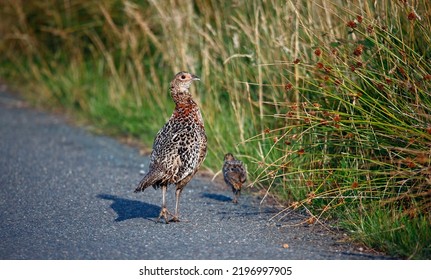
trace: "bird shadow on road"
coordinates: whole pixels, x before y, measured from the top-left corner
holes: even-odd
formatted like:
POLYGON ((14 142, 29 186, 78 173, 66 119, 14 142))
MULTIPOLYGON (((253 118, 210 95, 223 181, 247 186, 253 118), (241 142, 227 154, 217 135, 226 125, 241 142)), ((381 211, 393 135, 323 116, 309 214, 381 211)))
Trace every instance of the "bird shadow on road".
POLYGON ((226 202, 228 201, 232 201, 232 198, 224 195, 211 193, 205 193, 201 195, 203 196, 201 197, 212 199, 218 201, 226 202))
POLYGON ((280 211, 271 207, 265 206, 261 207, 259 204, 255 205, 250 203, 249 199, 244 205, 244 200, 240 199, 239 203, 237 204, 232 203, 232 197, 220 194, 210 193, 202 193, 201 197, 213 200, 220 202, 226 202, 226 203, 222 210, 217 210, 216 213, 217 215, 229 217, 250 217, 267 214, 271 215, 275 214, 280 211))
POLYGON ((126 199, 124 198, 118 197, 114 195, 104 194, 100 194, 96 197, 105 200, 110 200, 113 202, 110 207, 116 212, 118 216, 115 220, 117 222, 125 221, 125 220, 137 218, 142 218, 150 220, 158 216, 162 207, 151 204, 135 200, 126 199))

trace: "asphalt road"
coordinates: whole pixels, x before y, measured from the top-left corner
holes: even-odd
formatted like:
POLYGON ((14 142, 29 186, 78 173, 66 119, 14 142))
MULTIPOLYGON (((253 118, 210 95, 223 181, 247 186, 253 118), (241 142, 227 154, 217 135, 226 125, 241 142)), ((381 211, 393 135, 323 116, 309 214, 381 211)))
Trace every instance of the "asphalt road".
MULTIPOLYGON (((251 195, 243 195, 238 205, 231 203, 231 192, 225 187, 201 176, 195 177, 184 190, 180 206, 180 213, 185 222, 165 224, 153 222, 160 211, 161 191, 149 188, 143 193, 132 193, 141 178, 140 169, 147 170, 148 158, 140 156, 137 149, 124 145, 111 138, 92 134, 88 130, 68 124, 62 117, 27 108, 20 100, 3 92, 0 95, 0 259, 380 259, 386 257, 361 250, 356 246, 340 241, 345 236, 327 230, 320 226, 284 226, 299 223, 303 217, 298 214, 293 214, 281 222, 269 219, 279 210, 267 205, 260 205, 260 199, 251 195)), ((168 208, 174 210, 174 188, 169 188, 168 208)))

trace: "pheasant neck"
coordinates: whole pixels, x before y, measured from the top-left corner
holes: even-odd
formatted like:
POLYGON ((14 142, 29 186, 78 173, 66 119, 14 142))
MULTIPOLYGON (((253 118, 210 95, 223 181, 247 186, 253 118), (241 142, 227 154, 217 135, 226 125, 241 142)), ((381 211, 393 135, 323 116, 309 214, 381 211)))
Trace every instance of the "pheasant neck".
POLYGON ((191 121, 198 124, 202 127, 204 127, 203 120, 201 113, 197 104, 190 98, 186 100, 182 100, 181 102, 176 102, 175 111, 174 109, 173 117, 182 121, 191 121))

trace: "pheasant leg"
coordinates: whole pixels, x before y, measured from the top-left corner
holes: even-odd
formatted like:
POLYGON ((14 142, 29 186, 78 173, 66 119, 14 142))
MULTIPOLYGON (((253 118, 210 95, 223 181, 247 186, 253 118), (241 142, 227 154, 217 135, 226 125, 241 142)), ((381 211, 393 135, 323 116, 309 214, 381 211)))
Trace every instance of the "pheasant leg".
POLYGON ((239 203, 238 202, 238 199, 240 195, 240 191, 236 190, 234 192, 234 197, 232 202, 235 204, 239 203))
MULTIPOLYGON (((161 211, 158 218, 157 218, 156 222, 159 222, 162 217, 164 219, 166 224, 169 224, 168 215, 173 216, 167 209, 166 207, 162 207, 161 211)), ((172 219, 171 220, 172 222, 172 219)))
POLYGON ((175 194, 176 198, 175 213, 170 221, 173 222, 179 222, 179 202, 182 190, 182 188, 178 188, 180 189, 176 189, 176 193, 175 194))
POLYGON ((166 225, 167 224, 169 223, 168 219, 168 215, 173 216, 167 209, 166 206, 166 196, 167 186, 162 186, 162 204, 161 211, 158 218, 157 218, 156 222, 159 222, 162 217, 165 221, 166 225))

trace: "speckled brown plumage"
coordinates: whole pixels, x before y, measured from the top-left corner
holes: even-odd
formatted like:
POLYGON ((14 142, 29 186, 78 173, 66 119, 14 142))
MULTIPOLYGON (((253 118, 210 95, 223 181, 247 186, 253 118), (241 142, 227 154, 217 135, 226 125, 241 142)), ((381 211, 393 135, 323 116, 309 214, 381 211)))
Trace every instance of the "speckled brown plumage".
POLYGON ((238 203, 238 198, 240 194, 242 186, 246 181, 247 177, 246 169, 242 161, 236 159, 231 153, 227 153, 224 158, 224 164, 222 169, 223 173, 224 179, 227 185, 231 187, 234 195, 233 203, 238 203))
POLYGON ((185 186, 192 178, 199 168, 205 158, 207 151, 207 139, 204 127, 203 119, 198 106, 193 99, 189 89, 191 83, 195 80, 199 80, 198 76, 185 72, 179 72, 175 76, 170 85, 170 90, 171 96, 175 104, 175 108, 169 120, 157 134, 154 141, 153 148, 150 159, 149 171, 141 181, 135 192, 144 191, 147 187, 151 186, 162 189, 162 208, 157 221, 164 217, 165 222, 172 221, 179 222, 179 199, 182 191, 185 186), (173 215, 167 210, 165 197, 168 184, 176 184, 176 199, 175 214, 173 215), (168 215, 172 216, 172 220, 168 220, 168 215))

